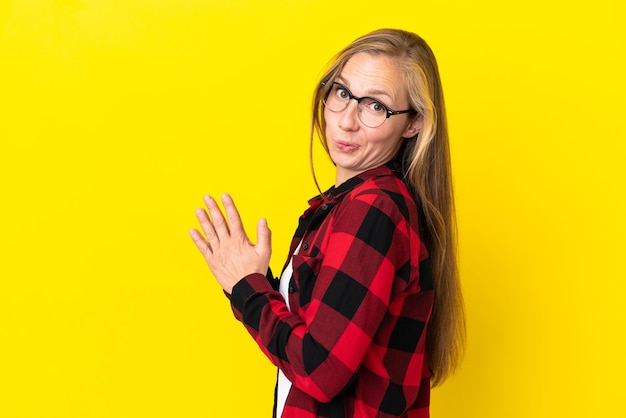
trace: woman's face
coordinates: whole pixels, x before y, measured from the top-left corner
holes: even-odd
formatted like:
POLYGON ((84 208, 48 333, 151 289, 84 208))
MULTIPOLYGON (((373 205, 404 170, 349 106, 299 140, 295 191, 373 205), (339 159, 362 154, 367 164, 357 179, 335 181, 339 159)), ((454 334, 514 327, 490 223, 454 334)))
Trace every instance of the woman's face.
MULTIPOLYGON (((383 165, 393 158, 399 149, 403 138, 414 137, 419 130, 421 119, 411 113, 391 116, 381 125, 375 128, 368 127, 361 122, 358 116, 358 105, 356 100, 351 100, 343 111, 333 112, 327 106, 324 110, 326 141, 330 156, 336 167, 336 186, 364 171, 383 165)), ((393 110, 410 109, 407 93, 402 82, 402 77, 393 60, 381 55, 372 55, 368 53, 359 53, 348 61, 340 74, 334 81, 347 87, 354 96, 360 97, 367 96, 375 98, 393 110)))

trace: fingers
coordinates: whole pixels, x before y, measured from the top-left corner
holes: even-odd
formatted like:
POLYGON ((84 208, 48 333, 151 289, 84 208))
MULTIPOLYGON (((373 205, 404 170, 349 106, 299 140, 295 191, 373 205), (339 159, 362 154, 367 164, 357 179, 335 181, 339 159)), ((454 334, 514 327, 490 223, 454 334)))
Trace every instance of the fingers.
POLYGON ((229 236, 233 232, 237 235, 241 235, 245 236, 245 234, 239 213, 231 197, 227 194, 223 194, 221 197, 222 203, 224 207, 226 218, 226 220, 216 201, 210 196, 205 196, 204 200, 210 214, 212 226, 212 232, 217 233, 217 238, 229 236))
POLYGON ((204 238, 200 232, 194 229, 193 229, 189 231, 192 240, 198 249, 202 254, 207 254, 211 252, 210 246, 208 244, 204 239, 204 238))
POLYGON ((245 235, 243 227, 239 213, 230 195, 224 193, 221 197, 222 203, 224 207, 226 216, 228 220, 228 226, 230 230, 231 234, 245 235))
POLYGON ((252 273, 266 274, 271 256, 271 232, 268 227, 266 219, 261 219, 257 226, 257 244, 252 243, 248 238, 244 230, 240 215, 230 195, 224 194, 221 198, 224 209, 223 213, 214 199, 208 196, 204 198, 208 211, 204 209, 196 209, 196 216, 201 226, 200 230, 192 229, 190 235, 194 243, 203 255, 211 271, 217 280, 227 293, 231 292, 233 285, 246 276, 252 273))
MULTIPOLYGON (((205 196, 204 201, 208 209, 208 213, 203 209, 196 209, 196 216, 206 237, 206 244, 208 244, 209 250, 218 248, 221 241, 225 242, 228 238, 233 237, 239 239, 243 242, 250 242, 246 234, 238 211, 231 197, 227 194, 223 194, 221 198, 226 218, 225 217, 214 198, 210 196, 205 196)), ((269 229, 265 226, 267 233, 269 233, 269 229)), ((192 234, 192 238, 199 238, 192 234)), ((202 244, 198 242, 196 245, 202 244)))
POLYGON ((217 203, 211 196, 205 196, 204 201, 209 211, 212 227, 215 234, 217 238, 221 237, 225 237, 229 236, 229 228, 223 215, 222 212, 217 203))
POLYGON ((257 225, 257 243, 256 248, 257 252, 260 255, 268 257, 271 255, 271 231, 268 227, 266 219, 260 219, 257 225))
POLYGON ((218 237, 213 223, 212 223, 204 209, 196 209, 196 216, 200 224, 205 235, 206 239, 209 243, 216 241, 218 237))
POLYGON ((235 233, 234 235, 247 238, 240 217, 239 213, 231 197, 227 194, 222 194, 221 199, 226 213, 227 221, 225 218, 215 199, 210 196, 205 196, 204 201, 208 209, 209 215, 204 209, 196 209, 196 216, 209 243, 215 246, 219 245, 220 238, 225 239, 231 235, 231 231, 235 233))

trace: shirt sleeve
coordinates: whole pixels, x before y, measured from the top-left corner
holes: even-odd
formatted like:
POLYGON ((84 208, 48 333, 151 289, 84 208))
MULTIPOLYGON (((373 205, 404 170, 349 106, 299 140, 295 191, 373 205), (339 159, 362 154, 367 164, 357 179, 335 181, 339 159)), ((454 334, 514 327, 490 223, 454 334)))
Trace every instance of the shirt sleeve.
POLYGON ((297 312, 289 311, 281 294, 272 289, 264 276, 257 274, 247 276, 233 288, 231 303, 236 316, 246 327, 268 358, 278 367, 296 387, 321 402, 329 402, 344 390, 354 379, 387 313, 393 295, 408 285, 408 271, 411 266, 411 227, 391 197, 379 190, 346 196, 331 216, 326 250, 321 258, 294 255, 294 275, 297 275, 301 304, 297 312))

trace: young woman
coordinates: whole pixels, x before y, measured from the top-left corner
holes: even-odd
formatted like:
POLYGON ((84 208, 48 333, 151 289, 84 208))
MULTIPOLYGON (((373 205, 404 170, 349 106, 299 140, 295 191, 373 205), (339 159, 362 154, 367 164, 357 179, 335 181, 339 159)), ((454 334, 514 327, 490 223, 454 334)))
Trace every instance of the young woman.
POLYGON ((266 355, 279 369, 275 410, 276 417, 428 417, 430 387, 440 384, 458 366, 465 339, 465 321, 455 253, 455 221, 445 109, 436 61, 428 45, 414 33, 384 29, 362 36, 339 53, 314 93, 312 141, 315 129, 336 168, 336 185, 309 201, 309 207, 301 217, 280 280, 274 280, 268 268, 271 253, 270 232, 264 219, 257 224, 258 244, 253 245, 245 235, 236 207, 228 195, 222 196, 226 217, 211 197, 204 198, 209 212, 199 208, 196 213, 204 234, 192 229, 191 236, 221 286, 230 297, 233 310, 266 355))

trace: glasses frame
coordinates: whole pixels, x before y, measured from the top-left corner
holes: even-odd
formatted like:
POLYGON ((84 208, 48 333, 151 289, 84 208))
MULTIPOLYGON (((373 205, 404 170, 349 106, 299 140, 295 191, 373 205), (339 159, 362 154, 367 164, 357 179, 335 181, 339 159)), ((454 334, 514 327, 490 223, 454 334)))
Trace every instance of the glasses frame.
POLYGON ((414 109, 410 109, 397 111, 392 109, 379 99, 369 96, 358 97, 353 94, 348 87, 341 83, 335 81, 332 83, 330 88, 327 92, 323 100, 324 105, 326 106, 326 102, 334 86, 336 85, 347 92, 348 96, 348 100, 346 101, 346 105, 343 110, 336 111, 329 108, 329 110, 335 113, 339 113, 346 109, 349 105, 350 100, 356 100, 358 105, 365 99, 369 99, 381 104, 386 111, 386 116, 380 125, 374 126, 370 126, 364 123, 359 115, 359 120, 366 126, 373 128, 381 126, 384 122, 392 116, 401 114, 410 113, 417 113, 414 109))

